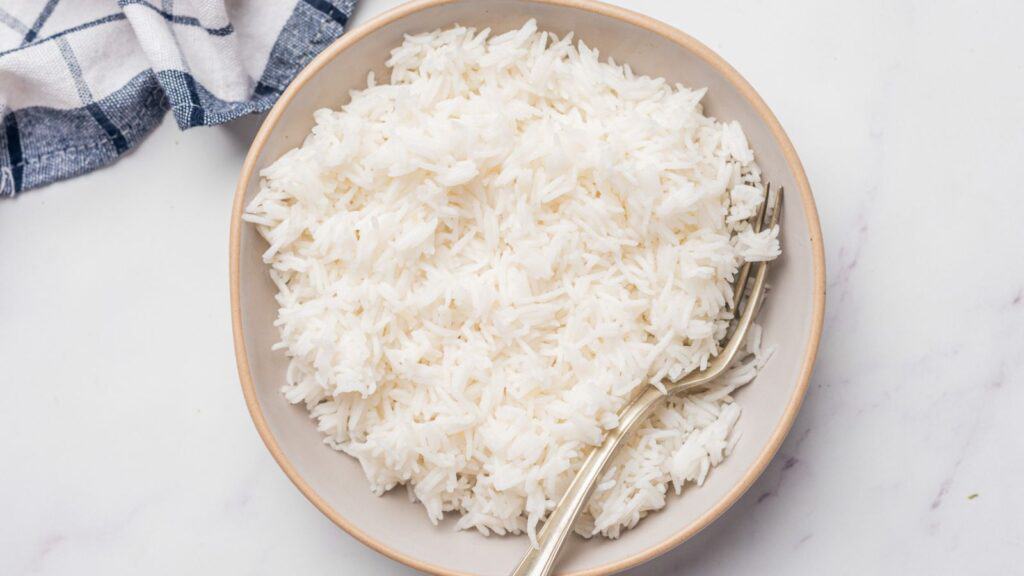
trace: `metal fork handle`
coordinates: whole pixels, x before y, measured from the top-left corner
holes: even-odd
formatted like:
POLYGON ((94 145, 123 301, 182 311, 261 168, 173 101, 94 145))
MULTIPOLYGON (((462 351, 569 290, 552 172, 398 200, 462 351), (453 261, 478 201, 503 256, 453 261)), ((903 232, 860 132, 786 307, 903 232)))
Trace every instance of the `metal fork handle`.
MULTIPOLYGON (((758 262, 753 284, 735 329, 724 349, 710 362, 705 370, 692 372, 679 381, 667 384, 668 396, 652 386, 648 386, 619 413, 619 423, 587 457, 560 501, 553 510, 537 536, 538 547, 530 549, 510 576, 548 576, 552 571, 559 552, 608 465, 631 432, 646 420, 647 416, 667 397, 683 393, 711 382, 726 370, 742 344, 763 301, 768 268, 768 261, 758 262)), ((775 201, 768 227, 773 228, 778 224, 782 203, 782 187, 775 195, 775 201)), ((737 285, 735 299, 737 304, 746 288, 749 265, 744 266, 737 285)), ((757 216, 755 230, 761 230, 768 198, 767 193, 757 216)))
POLYGON ((619 426, 608 432, 602 444, 593 449, 586 459, 562 498, 553 510, 537 536, 538 547, 531 547, 511 576, 548 576, 552 571, 558 555, 606 468, 630 433, 641 425, 659 404, 668 397, 680 394, 709 383, 723 373, 729 366, 725 356, 731 358, 744 338, 757 312, 763 297, 768 267, 766 262, 760 262, 758 267, 751 296, 742 313, 737 330, 729 344, 705 371, 691 373, 679 381, 668 385, 671 394, 666 395, 653 386, 649 386, 619 412, 619 426))
POLYGON ((625 407, 620 413, 618 426, 607 433, 603 443, 595 448, 588 456, 560 501, 544 524, 537 536, 539 548, 531 547, 517 568, 512 572, 512 576, 546 576, 551 573, 558 554, 606 468, 632 430, 638 427, 655 408, 668 397, 652 386, 648 386, 646 390, 625 407))

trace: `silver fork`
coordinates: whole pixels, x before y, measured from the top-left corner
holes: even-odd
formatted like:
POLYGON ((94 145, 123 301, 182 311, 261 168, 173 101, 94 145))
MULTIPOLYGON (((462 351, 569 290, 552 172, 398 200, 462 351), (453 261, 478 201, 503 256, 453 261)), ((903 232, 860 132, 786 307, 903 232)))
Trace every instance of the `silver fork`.
MULTIPOLYGON (((512 576, 547 576, 552 572, 558 554, 607 466, 630 433, 635 429, 669 396, 685 393, 710 383, 724 372, 737 355, 764 298, 768 262, 758 262, 751 290, 747 292, 746 287, 751 273, 751 263, 747 262, 741 266, 734 288, 733 311, 743 309, 725 346, 704 370, 691 373, 675 382, 664 381, 667 394, 650 385, 619 412, 619 425, 607 433, 603 443, 591 452, 558 504, 552 511, 537 536, 538 547, 531 547, 517 568, 512 572, 512 576)), ((755 232, 763 229, 771 188, 770 182, 766 186, 765 199, 752 222, 755 232)), ((782 205, 782 187, 775 195, 768 227, 774 227, 778 222, 782 205)))

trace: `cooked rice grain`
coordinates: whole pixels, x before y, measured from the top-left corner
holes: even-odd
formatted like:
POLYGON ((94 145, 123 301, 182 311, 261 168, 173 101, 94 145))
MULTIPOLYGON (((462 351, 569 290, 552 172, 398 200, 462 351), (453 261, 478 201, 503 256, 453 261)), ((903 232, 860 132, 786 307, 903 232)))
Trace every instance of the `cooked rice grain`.
MULTIPOLYGON (((339 110, 319 109, 307 140, 262 171, 260 191, 245 212, 270 245, 263 257, 278 288, 280 346, 290 358, 284 395, 291 403, 305 403, 328 444, 358 459, 375 494, 404 483, 435 523, 449 510, 462 514, 457 526, 502 534, 534 531, 559 498, 589 448, 617 423, 616 413, 637 388, 701 368, 717 352, 730 318, 731 282, 741 262, 770 259, 780 254, 775 229, 755 234, 745 222, 764 199, 759 171, 740 125, 703 116, 703 92, 633 73, 628 66, 604 61, 583 42, 538 31, 532 19, 520 29, 496 36, 464 26, 407 37, 387 61, 391 81, 377 85, 373 77, 339 110)), ((708 391, 668 402, 631 440, 590 501, 581 531, 615 537, 691 482, 698 484, 730 452, 740 409, 729 393, 752 379, 763 360, 759 329, 747 345, 748 355, 708 391)))

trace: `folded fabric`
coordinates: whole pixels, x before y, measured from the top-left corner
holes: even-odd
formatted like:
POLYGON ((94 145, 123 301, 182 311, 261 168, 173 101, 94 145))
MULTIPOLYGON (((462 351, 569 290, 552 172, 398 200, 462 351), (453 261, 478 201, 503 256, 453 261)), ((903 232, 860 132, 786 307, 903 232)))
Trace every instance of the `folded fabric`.
POLYGON ((3 0, 0 9, 0 196, 7 196, 108 165, 140 142, 170 109, 181 129, 220 123, 269 108, 300 69, 343 32, 356 0, 3 0))

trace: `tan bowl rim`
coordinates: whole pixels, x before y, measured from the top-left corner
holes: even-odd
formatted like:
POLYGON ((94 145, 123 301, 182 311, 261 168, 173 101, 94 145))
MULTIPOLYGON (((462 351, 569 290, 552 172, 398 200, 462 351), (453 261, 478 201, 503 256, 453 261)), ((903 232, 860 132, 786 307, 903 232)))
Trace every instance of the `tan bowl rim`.
MULTIPOLYGON (((713 67, 738 89, 768 125, 794 175, 806 217, 814 262, 813 315, 811 321, 811 332, 796 388, 792 394, 782 418, 758 458, 735 486, 709 510, 673 536, 639 553, 618 561, 582 571, 571 573, 566 576, 603 576, 633 567, 669 551, 694 535, 720 516, 739 499, 762 473, 776 453, 790 429, 801 406, 811 376, 823 325, 825 301, 825 267, 823 243, 817 211, 806 174, 791 142, 777 119, 751 85, 719 55, 692 37, 673 27, 647 16, 593 0, 528 0, 533 2, 567 7, 603 15, 638 26, 674 42, 691 51, 713 67)), ((421 561, 391 548, 367 535, 328 505, 300 475, 285 455, 270 430, 257 400, 250 371, 241 318, 239 265, 241 217, 244 197, 258 157, 272 130, 295 95, 328 62, 367 35, 396 20, 431 7, 453 3, 461 0, 413 0, 381 14, 368 22, 344 34, 310 62, 294 79, 268 114, 254 140, 244 161, 232 209, 230 232, 230 289, 233 335, 237 366, 246 404, 256 428, 267 448, 287 476, 306 498, 334 523, 364 544, 384 555, 421 571, 444 576, 470 576, 421 561)))

